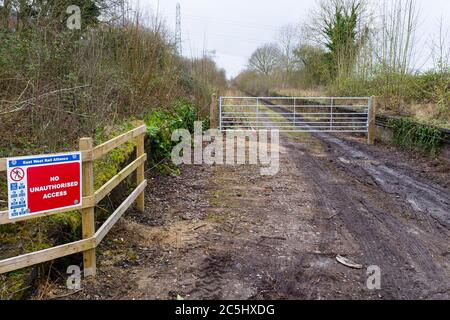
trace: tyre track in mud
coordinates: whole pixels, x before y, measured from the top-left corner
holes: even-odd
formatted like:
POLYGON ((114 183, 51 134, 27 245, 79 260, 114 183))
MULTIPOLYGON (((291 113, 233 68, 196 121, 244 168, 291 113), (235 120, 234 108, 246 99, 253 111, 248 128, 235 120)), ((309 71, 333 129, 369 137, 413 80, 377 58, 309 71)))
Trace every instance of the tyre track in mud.
MULTIPOLYGON (((429 182, 423 182, 408 175, 382 164, 374 158, 360 150, 331 134, 327 133, 314 132, 311 136, 325 143, 328 149, 346 156, 350 157, 352 161, 360 161, 362 169, 367 173, 363 175, 363 179, 370 179, 378 184, 386 193, 393 194, 401 197, 412 206, 413 210, 421 212, 431 216, 444 226, 447 231, 450 227, 450 195, 448 191, 440 187, 429 182)), ((270 101, 264 101, 267 107, 275 113, 281 113, 280 110, 272 107, 270 101)), ((282 109, 285 113, 291 110, 282 109)), ((282 117, 287 117, 284 113, 282 117)), ((293 122, 287 119, 288 122, 293 122)))
MULTIPOLYGON (((450 296, 449 263, 447 256, 450 237, 450 194, 443 188, 428 181, 423 181, 385 165, 356 146, 348 143, 331 133, 308 133, 309 146, 305 146, 305 141, 299 144, 284 139, 283 145, 290 150, 290 158, 297 163, 297 167, 307 178, 317 197, 317 207, 322 209, 322 213, 334 218, 338 218, 355 239, 361 250, 361 258, 366 266, 375 265, 379 266, 384 274, 382 296, 389 299, 427 298, 435 296, 446 298, 450 296), (325 156, 314 156, 311 146, 319 142, 326 151, 325 156)), ((329 230, 328 234, 340 226, 324 222, 324 217, 318 217, 322 227, 329 230)), ((321 246, 329 248, 329 239, 323 237, 321 246)), ((267 101, 266 106, 275 113, 280 113, 279 109, 272 108, 267 101)), ((291 135, 283 133, 284 137, 291 135)))
POLYGON ((207 300, 220 299, 222 298, 222 290, 221 290, 225 283, 224 282, 223 276, 226 272, 227 266, 230 262, 230 257, 212 254, 204 259, 195 273, 197 280, 194 285, 193 289, 189 291, 189 295, 194 298, 197 296, 207 300))
POLYGON ((381 163, 374 158, 360 150, 355 149, 354 147, 341 140, 326 134, 317 134, 317 137, 327 142, 329 146, 333 145, 337 153, 341 152, 344 155, 350 156, 353 161, 359 161, 361 167, 378 185, 385 192, 392 195, 400 196, 404 202, 408 203, 415 211, 421 212, 426 216, 430 216, 437 221, 448 230, 450 226, 450 196, 448 191, 430 182, 424 182, 400 172, 381 163))
POLYGON ((366 265, 379 265, 383 276, 382 297, 387 298, 422 298, 426 296, 433 296, 435 292, 444 293, 443 297, 447 297, 450 286, 448 279, 448 263, 434 257, 442 255, 449 240, 448 229, 443 228, 448 218, 444 213, 450 211, 447 205, 448 196, 437 186, 431 186, 428 191, 426 182, 417 182, 413 179, 383 165, 374 165, 368 155, 327 134, 315 134, 313 139, 319 139, 328 150, 325 157, 314 157, 305 149, 304 144, 286 141, 285 145, 291 152, 291 156, 297 161, 299 170, 304 172, 317 197, 317 205, 330 216, 334 215, 353 236, 360 247, 361 253, 360 259, 366 265), (420 211, 407 200, 414 196, 417 202, 432 205, 433 211, 420 211), (418 227, 423 231, 419 235, 414 234, 410 230, 418 227), (422 214, 424 223, 416 219, 407 219, 422 214), (430 190, 436 190, 435 198, 430 190), (425 234, 432 232, 432 236, 425 234))

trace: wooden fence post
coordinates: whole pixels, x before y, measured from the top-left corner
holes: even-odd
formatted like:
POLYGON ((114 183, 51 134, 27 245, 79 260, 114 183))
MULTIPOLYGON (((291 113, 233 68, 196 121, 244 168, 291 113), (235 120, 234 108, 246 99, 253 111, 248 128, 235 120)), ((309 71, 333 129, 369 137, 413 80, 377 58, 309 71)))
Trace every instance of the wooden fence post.
POLYGON ((218 127, 217 113, 216 102, 216 94, 212 94, 210 108, 210 129, 217 129, 218 127))
MULTIPOLYGON (((145 152, 145 136, 146 135, 142 134, 135 138, 136 148, 136 158, 138 158, 144 154, 145 152)), ((138 187, 144 180, 145 178, 145 163, 143 163, 137 168, 136 173, 136 181, 138 187)), ((139 211, 144 212, 145 208, 145 202, 144 191, 137 197, 136 201, 136 205, 139 211)))
MULTIPOLYGON (((94 182, 93 161, 87 161, 82 163, 82 187, 83 197, 90 197, 94 195, 94 182)), ((82 235, 83 239, 90 238, 95 235, 95 207, 90 207, 82 210, 82 235)), ((96 275, 96 253, 95 248, 83 252, 83 262, 84 276, 87 277, 96 275)), ((79 147, 80 151, 93 150, 93 138, 81 138, 79 142, 79 147)))
POLYGON ((376 116, 377 104, 377 100, 375 96, 370 97, 370 105, 368 115, 368 144, 370 145, 374 145, 376 136, 376 116))

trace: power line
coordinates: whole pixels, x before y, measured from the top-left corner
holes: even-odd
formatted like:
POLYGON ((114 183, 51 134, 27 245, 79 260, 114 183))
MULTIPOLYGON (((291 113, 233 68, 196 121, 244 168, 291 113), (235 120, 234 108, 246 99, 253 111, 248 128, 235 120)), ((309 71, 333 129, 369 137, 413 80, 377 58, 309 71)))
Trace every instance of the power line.
MULTIPOLYGON (((207 38, 223 40, 232 40, 233 42, 238 41, 249 43, 261 44, 265 42, 267 39, 259 39, 261 40, 241 37, 234 35, 219 34, 213 33, 207 33, 206 36, 207 38)), ((200 35, 199 33, 191 33, 191 36, 193 36, 197 38, 204 37, 204 35, 200 35)))
POLYGON ((188 15, 184 16, 188 20, 199 21, 204 22, 208 22, 216 24, 225 24, 234 26, 247 28, 264 29, 274 31, 278 31, 279 27, 272 25, 261 24, 255 23, 244 23, 241 21, 222 19, 218 19, 214 18, 214 19, 204 17, 200 17, 188 15))

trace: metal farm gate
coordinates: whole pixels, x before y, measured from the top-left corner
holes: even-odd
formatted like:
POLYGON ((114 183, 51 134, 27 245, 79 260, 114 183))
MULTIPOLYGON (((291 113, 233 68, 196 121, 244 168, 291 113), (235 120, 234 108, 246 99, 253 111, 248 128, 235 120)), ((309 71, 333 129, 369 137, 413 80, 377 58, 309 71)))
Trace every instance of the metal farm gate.
POLYGON ((242 130, 276 129, 282 132, 337 132, 360 133, 368 133, 370 122, 370 117, 373 105, 372 98, 368 97, 219 97, 219 118, 220 130, 242 130))

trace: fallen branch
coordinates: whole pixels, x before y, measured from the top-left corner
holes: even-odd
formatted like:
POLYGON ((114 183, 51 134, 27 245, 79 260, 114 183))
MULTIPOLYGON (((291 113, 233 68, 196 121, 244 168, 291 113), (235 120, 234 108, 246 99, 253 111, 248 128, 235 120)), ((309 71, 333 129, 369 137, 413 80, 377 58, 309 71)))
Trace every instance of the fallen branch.
POLYGON ((358 264, 353 262, 346 258, 341 256, 342 255, 337 255, 336 258, 337 261, 342 264, 348 267, 355 269, 361 269, 364 267, 360 264, 358 264))
POLYGON ((199 229, 207 226, 207 224, 202 224, 202 225, 192 228, 191 231, 195 231, 199 229))
POLYGON ((0 115, 3 115, 20 111, 21 110, 26 106, 34 101, 44 98, 48 96, 65 92, 72 91, 85 88, 90 87, 90 85, 82 85, 84 86, 79 86, 71 88, 67 88, 56 90, 49 92, 43 94, 17 103, 13 106, 11 107, 15 107, 15 109, 8 111, 0 113, 0 115))
POLYGON ((261 236, 261 238, 265 239, 280 240, 286 241, 287 239, 287 238, 279 236, 261 236))
POLYGON ((31 286, 27 286, 27 287, 19 289, 20 290, 15 291, 10 294, 10 301, 14 296, 14 295, 18 293, 26 290, 30 288, 31 288, 31 286))
POLYGON ((237 217, 235 219, 233 223, 232 230, 231 228, 231 233, 234 233, 235 229, 237 225, 237 223, 243 216, 243 214, 242 214, 237 217))
POLYGON ((76 115, 82 117, 90 117, 92 118, 94 116, 91 116, 84 114, 77 113, 72 111, 64 110, 53 108, 38 106, 37 107, 39 108, 53 111, 66 113, 76 115))
POLYGON ((67 294, 62 295, 50 298, 50 300, 54 300, 59 299, 70 296, 77 293, 81 292, 84 289, 79 289, 81 290, 76 290, 67 294))
POLYGON ((339 211, 338 213, 336 213, 332 215, 331 216, 326 218, 328 220, 329 220, 339 215, 339 211))

